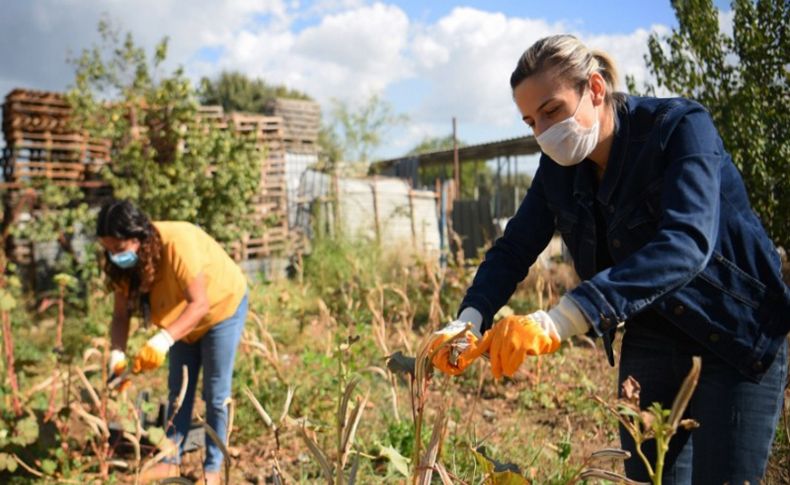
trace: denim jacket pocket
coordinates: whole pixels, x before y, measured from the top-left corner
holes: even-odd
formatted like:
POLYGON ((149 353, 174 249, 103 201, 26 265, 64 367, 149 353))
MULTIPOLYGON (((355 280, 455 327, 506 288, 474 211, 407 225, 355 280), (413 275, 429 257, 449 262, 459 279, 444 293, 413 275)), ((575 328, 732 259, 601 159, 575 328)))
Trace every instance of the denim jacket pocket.
POLYGON ((717 252, 714 252, 708 265, 699 276, 715 288, 749 307, 757 309, 765 299, 767 289, 766 285, 739 268, 736 264, 717 252))

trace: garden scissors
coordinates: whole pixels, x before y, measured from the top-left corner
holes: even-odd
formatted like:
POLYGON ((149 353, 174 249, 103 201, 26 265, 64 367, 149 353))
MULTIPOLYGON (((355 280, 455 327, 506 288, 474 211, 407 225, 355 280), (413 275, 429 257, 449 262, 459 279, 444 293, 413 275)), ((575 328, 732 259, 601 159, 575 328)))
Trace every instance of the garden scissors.
POLYGON ((122 390, 130 381, 133 374, 132 370, 128 367, 121 372, 117 374, 113 374, 108 378, 107 385, 110 390, 122 390))

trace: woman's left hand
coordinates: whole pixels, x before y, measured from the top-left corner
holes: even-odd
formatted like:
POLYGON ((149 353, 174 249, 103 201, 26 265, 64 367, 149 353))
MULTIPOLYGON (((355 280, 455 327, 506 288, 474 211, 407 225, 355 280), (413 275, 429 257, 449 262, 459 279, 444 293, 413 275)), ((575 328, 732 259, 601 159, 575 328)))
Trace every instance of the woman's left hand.
POLYGON ((153 370, 159 367, 164 363, 167 353, 174 343, 174 339, 167 331, 163 329, 154 336, 150 338, 134 359, 132 370, 134 374, 146 371, 153 370))

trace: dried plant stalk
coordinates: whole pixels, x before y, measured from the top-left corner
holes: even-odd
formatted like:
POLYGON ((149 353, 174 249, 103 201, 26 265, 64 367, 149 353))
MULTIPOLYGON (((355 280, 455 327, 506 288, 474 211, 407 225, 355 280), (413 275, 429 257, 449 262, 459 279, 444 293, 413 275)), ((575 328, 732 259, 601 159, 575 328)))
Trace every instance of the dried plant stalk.
POLYGON ((287 392, 286 399, 284 403, 282 412, 280 417, 278 421, 280 424, 285 423, 289 413, 290 408, 294 395, 294 389, 289 386, 287 392))
POLYGON ((223 455, 225 482, 226 484, 230 483, 229 476, 230 478, 230 454, 223 440, 219 437, 214 429, 204 420, 198 416, 197 418, 210 438, 220 449, 223 455))
POLYGON ((359 424, 361 420, 364 409, 368 401, 369 396, 367 395, 363 398, 358 400, 357 404, 352 411, 349 421, 350 425, 344 428, 344 432, 342 442, 342 450, 340 468, 344 468, 359 424))
POLYGON ((138 437, 128 432, 124 431, 122 434, 122 436, 132 443, 134 449, 135 461, 135 468, 139 467, 141 460, 141 455, 139 439, 138 437))
POLYGON ((317 444, 313 438, 308 435, 304 427, 300 427, 299 430, 300 435, 311 453, 319 464, 320 467, 329 485, 334 484, 333 470, 324 453, 317 444))
POLYGON ((169 439, 163 440, 164 446, 159 447, 160 451, 144 464, 141 468, 139 473, 142 474, 151 467, 158 463, 166 457, 176 453, 180 445, 180 440, 176 442, 169 439))
POLYGON ((172 414, 174 416, 177 414, 183 404, 188 386, 189 382, 188 370, 186 365, 182 365, 182 375, 181 386, 178 393, 177 398, 174 404, 174 408, 172 414))
POLYGON ((447 425, 447 419, 444 408, 441 407, 436 418, 430 442, 423 459, 420 463, 418 481, 418 485, 430 485, 434 469, 438 456, 440 446, 443 441, 447 425))
POLYGON ((229 447, 231 433, 232 433, 235 415, 235 402, 231 397, 227 397, 223 404, 228 408, 228 420, 227 431, 225 441, 225 446, 229 447))
POLYGON ((250 401, 252 402, 253 406, 261 417, 266 425, 271 429, 276 429, 273 421, 269 415, 265 410, 258 400, 247 386, 243 386, 243 391, 250 401))
POLYGON ((695 355, 692 359, 692 367, 682 384, 680 389, 674 400, 669 418, 669 423, 673 430, 676 430, 681 421, 682 417, 695 390, 698 383, 701 371, 701 358, 695 355))
POLYGON ((597 469, 585 469, 579 476, 580 479, 585 480, 596 478, 604 479, 618 484, 627 485, 649 485, 648 483, 635 481, 628 478, 617 473, 605 470, 597 469))
POLYGON ((76 372, 85 389, 87 390, 90 397, 97 410, 98 409, 101 409, 101 402, 97 393, 91 383, 90 383, 83 370, 78 367, 74 367, 76 372))
POLYGON ((110 435, 109 429, 106 422, 98 417, 87 412, 80 403, 76 402, 71 404, 71 409, 89 425, 94 431, 96 435, 100 436, 105 440, 109 439, 110 435))

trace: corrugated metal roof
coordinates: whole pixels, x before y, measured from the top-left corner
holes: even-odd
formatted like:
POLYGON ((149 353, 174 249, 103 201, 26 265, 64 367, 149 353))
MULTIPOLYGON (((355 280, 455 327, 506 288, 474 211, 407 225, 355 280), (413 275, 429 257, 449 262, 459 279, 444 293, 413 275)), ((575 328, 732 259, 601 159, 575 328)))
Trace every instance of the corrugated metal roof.
MULTIPOLYGON (((492 159, 502 157, 533 154, 541 151, 533 135, 513 138, 480 144, 461 147, 458 150, 459 162, 492 159)), ((405 156, 391 159, 374 162, 371 166, 371 171, 379 171, 390 167, 402 161, 417 159, 421 167, 440 164, 453 163, 453 149, 445 150, 405 156)))

